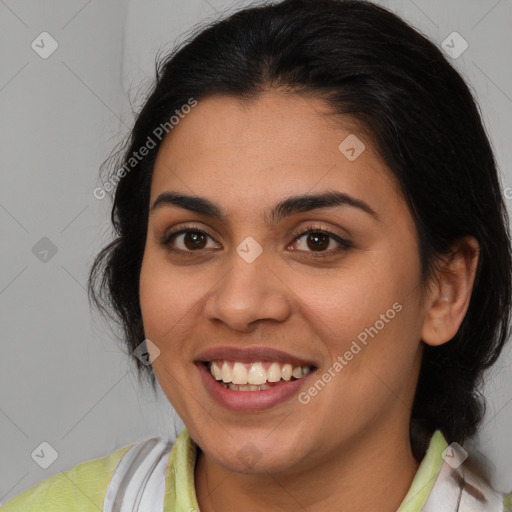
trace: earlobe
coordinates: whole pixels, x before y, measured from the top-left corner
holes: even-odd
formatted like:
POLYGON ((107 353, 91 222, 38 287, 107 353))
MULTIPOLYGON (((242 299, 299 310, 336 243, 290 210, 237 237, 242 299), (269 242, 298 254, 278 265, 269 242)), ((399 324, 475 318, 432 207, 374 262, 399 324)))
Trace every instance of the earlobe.
POLYGON ((428 345, 437 346, 450 341, 456 334, 468 309, 478 266, 479 250, 479 245, 475 238, 467 236, 460 239, 452 246, 452 250, 447 258, 442 259, 436 275, 432 277, 427 298, 425 302, 425 315, 421 339, 428 345))

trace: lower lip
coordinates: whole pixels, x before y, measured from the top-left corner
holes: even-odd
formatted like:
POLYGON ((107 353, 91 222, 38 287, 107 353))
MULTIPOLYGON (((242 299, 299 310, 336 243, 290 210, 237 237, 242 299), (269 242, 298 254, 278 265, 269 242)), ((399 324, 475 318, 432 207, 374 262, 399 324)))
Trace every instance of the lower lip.
POLYGON ((205 387, 216 402, 227 409, 238 411, 260 411, 272 408, 276 405, 281 403, 299 392, 300 388, 304 386, 305 382, 314 372, 311 372, 300 379, 273 386, 272 388, 260 391, 236 391, 225 388, 215 380, 205 365, 201 363, 196 363, 205 387))

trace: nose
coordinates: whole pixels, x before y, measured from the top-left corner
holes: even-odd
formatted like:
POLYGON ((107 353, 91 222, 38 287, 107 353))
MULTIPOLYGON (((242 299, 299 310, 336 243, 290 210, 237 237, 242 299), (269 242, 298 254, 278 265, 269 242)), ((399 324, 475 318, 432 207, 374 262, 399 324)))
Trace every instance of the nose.
POLYGON ((237 253, 233 252, 230 269, 227 273, 208 294, 204 304, 206 317, 211 321, 220 321, 234 330, 242 332, 247 332, 254 328, 260 321, 268 321, 283 322, 291 315, 291 304, 290 297, 292 293, 276 270, 272 268, 269 260, 264 253, 251 263, 243 260, 237 253))

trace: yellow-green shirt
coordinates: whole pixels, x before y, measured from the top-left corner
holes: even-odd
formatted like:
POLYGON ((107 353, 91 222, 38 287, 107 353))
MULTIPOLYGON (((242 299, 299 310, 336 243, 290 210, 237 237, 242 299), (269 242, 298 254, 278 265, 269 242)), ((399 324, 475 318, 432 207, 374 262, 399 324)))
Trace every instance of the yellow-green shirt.
MULTIPOLYGON (((105 494, 113 473, 122 457, 133 445, 122 448, 106 457, 83 463, 67 471, 51 477, 16 497, 1 508, 1 512, 95 512, 102 511, 105 494)), ((178 511, 183 512, 191 510, 199 511, 194 484, 194 471, 197 448, 185 428, 178 437, 171 452, 167 468, 164 502, 164 512, 178 511)), ((447 447, 447 443, 440 431, 436 431, 432 437, 427 451, 421 463, 409 490, 397 512, 420 512, 426 501, 443 463, 442 453, 447 447)), ((505 498, 504 511, 512 511, 512 493, 505 498)))

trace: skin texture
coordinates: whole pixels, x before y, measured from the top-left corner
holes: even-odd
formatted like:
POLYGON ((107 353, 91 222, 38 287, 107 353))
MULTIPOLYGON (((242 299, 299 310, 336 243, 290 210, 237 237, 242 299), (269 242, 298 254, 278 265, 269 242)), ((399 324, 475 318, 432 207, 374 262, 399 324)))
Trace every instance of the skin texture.
POLYGON ((478 256, 478 245, 472 238, 464 239, 423 294, 420 277, 417 234, 413 219, 394 178, 352 118, 333 118, 323 101, 271 90, 244 104, 235 98, 215 96, 201 101, 166 138, 158 154, 152 182, 150 205, 165 191, 205 197, 227 214, 222 221, 167 204, 151 212, 140 278, 140 297, 145 333, 162 352, 152 364, 159 383, 200 449, 195 469, 195 486, 201 511, 270 510, 367 510, 396 511, 411 484, 419 463, 412 456, 409 438, 409 420, 424 342, 435 346, 452 339, 468 307, 478 256), (294 396, 270 410, 247 412, 232 412, 214 402, 204 387, 195 363, 200 352, 213 347, 273 347, 314 363, 320 376, 348 349, 361 332, 374 325, 396 302, 402 307, 329 383, 305 405, 294 396), (341 206, 296 213, 270 226, 263 217, 277 203, 290 196, 335 190, 365 201, 377 214, 378 220, 357 207, 341 206), (356 134, 367 148, 352 162, 337 148, 349 134, 356 134), (352 244, 345 251, 333 238, 322 238, 320 252, 304 231, 310 227, 330 231, 352 244), (179 234, 168 248, 161 242, 171 229, 186 228, 204 231, 197 251, 189 238, 179 234), (250 235, 263 249, 261 256, 248 264, 235 250, 250 235), (252 468, 236 455, 250 440, 262 455, 252 468), (172 246, 192 254, 187 256, 170 251, 172 246))

